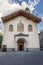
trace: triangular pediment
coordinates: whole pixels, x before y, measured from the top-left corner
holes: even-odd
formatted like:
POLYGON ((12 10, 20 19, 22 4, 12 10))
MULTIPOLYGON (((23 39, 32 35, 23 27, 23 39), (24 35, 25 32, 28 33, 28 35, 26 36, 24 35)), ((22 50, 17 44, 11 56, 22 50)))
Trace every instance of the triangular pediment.
POLYGON ((39 23, 41 20, 41 18, 39 18, 30 13, 25 11, 26 10, 19 10, 17 11, 12 13, 8 15, 1 18, 3 21, 4 22, 8 21, 19 16, 21 16, 26 17, 26 18, 31 20, 37 23, 39 23))

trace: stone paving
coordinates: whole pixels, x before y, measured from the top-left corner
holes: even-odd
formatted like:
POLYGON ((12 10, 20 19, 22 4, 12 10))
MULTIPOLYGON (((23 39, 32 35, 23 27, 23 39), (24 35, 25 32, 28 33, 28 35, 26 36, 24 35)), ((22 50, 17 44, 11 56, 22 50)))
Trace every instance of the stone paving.
POLYGON ((43 51, 39 51, 41 52, 0 52, 0 65, 43 65, 43 51))

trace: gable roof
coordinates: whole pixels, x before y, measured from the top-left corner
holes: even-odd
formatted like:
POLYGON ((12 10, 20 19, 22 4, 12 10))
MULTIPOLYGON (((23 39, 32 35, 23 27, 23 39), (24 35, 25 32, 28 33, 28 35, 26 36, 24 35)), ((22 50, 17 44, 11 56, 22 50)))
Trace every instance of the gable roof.
POLYGON ((23 16, 26 17, 26 18, 31 20, 37 23, 39 23, 41 20, 41 18, 37 18, 39 17, 33 15, 33 14, 30 13, 25 11, 26 10, 19 10, 17 11, 12 13, 8 15, 1 18, 3 21, 4 22, 6 22, 10 20, 19 16, 23 16))

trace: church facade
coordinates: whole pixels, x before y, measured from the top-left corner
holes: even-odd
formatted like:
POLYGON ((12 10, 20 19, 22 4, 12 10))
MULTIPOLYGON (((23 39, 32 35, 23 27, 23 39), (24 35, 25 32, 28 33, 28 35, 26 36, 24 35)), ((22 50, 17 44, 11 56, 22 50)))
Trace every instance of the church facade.
POLYGON ((17 11, 12 13, 4 17, 2 17, 2 18, 4 25, 4 32, 3 39, 2 48, 4 45, 7 49, 8 50, 16 49, 14 50, 19 51, 26 51, 28 49, 30 51, 35 50, 39 50, 40 48, 39 40, 37 26, 37 22, 38 24, 41 20, 42 19, 35 16, 29 12, 28 12, 24 10, 19 10, 17 11))

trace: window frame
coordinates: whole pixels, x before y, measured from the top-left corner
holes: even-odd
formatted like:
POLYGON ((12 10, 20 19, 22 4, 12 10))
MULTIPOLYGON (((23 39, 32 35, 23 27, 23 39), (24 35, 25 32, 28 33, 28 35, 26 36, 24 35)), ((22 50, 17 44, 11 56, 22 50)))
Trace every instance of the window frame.
POLYGON ((33 27, 32 24, 29 24, 28 27, 28 31, 31 32, 33 31, 33 27))
POLYGON ((9 26, 9 32, 13 32, 13 25, 11 23, 9 26))
POLYGON ((19 32, 23 32, 24 30, 24 24, 20 21, 17 25, 17 31, 19 32))

